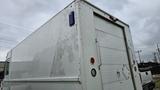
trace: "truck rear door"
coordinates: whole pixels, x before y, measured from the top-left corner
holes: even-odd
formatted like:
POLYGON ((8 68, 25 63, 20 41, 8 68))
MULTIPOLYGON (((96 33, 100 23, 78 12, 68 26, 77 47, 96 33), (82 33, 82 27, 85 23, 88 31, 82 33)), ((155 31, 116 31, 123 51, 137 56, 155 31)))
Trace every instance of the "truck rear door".
POLYGON ((128 57, 125 40, 125 35, 123 30, 124 30, 123 28, 104 19, 96 15, 94 15, 94 24, 96 33, 97 41, 97 46, 98 54, 100 61, 100 68, 101 76, 102 80, 103 90, 134 90, 134 88, 133 83, 129 66, 128 57))

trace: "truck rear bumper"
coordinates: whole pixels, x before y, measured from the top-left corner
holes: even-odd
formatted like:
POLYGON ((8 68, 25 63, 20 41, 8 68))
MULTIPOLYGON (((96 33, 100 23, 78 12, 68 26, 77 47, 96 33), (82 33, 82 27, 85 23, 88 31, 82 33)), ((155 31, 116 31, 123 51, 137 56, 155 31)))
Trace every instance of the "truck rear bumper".
POLYGON ((153 82, 149 82, 151 83, 148 83, 144 85, 143 86, 143 90, 153 90, 155 87, 155 83, 153 82))

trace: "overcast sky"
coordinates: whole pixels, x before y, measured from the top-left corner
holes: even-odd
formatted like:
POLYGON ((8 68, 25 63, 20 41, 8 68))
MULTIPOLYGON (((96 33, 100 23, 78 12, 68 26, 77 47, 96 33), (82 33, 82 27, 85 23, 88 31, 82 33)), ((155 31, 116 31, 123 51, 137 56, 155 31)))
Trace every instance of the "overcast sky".
MULTIPOLYGON (((0 7, 0 61, 5 59, 6 54, 9 50, 15 46, 26 37, 31 33, 34 31, 49 19, 71 2, 74 0, 1 0, 0 7)), ((92 3, 109 13, 117 17, 123 21, 129 24, 132 33, 135 50, 143 50, 141 54, 142 54, 143 60, 149 60, 153 58, 152 53, 155 49, 155 45, 156 43, 160 43, 160 0, 88 0, 92 3)))

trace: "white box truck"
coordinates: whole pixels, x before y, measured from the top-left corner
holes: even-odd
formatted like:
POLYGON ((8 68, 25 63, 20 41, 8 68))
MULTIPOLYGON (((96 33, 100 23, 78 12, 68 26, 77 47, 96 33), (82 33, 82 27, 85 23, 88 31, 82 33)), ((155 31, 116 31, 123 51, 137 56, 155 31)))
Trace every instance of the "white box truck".
POLYGON ((7 58, 7 63, 9 63, 9 70, 7 74, 6 72, 5 78, 2 84, 4 90, 142 90, 142 86, 140 81, 139 72, 136 64, 134 60, 134 53, 133 46, 129 26, 123 22, 86 1, 82 0, 75 0, 64 9, 52 18, 24 40, 9 52, 7 58))

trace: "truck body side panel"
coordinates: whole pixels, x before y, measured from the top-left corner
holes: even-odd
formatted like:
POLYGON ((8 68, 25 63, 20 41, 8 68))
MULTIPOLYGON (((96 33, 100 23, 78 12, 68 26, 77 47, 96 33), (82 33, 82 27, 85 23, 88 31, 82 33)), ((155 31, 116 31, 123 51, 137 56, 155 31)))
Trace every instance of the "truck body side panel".
POLYGON ((79 46, 78 42, 79 42, 78 36, 77 25, 77 21, 72 22, 73 24, 71 27, 69 24, 69 16, 71 12, 74 13, 74 18, 77 18, 77 14, 76 5, 74 2, 67 7, 51 19, 23 41, 13 49, 12 50, 12 54, 10 62, 9 74, 8 78, 4 79, 9 88, 7 89, 12 90, 65 90, 80 90, 82 89, 80 83, 79 84, 80 65, 79 46), (76 78, 76 81, 72 79, 76 78), (58 77, 58 81, 57 83, 57 79, 58 77), (68 82, 70 83, 65 83, 68 82))

